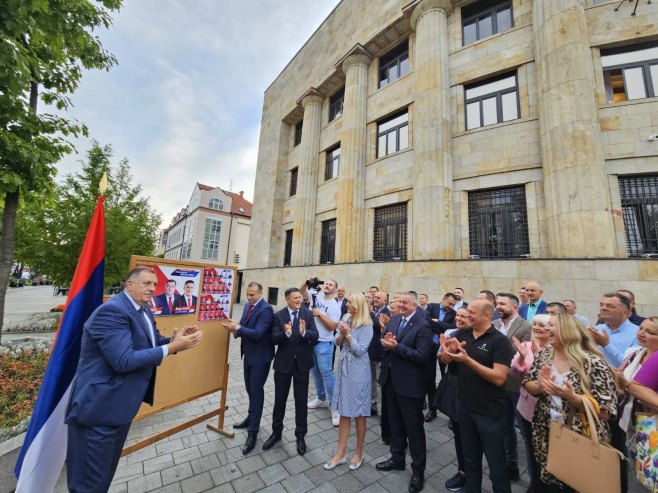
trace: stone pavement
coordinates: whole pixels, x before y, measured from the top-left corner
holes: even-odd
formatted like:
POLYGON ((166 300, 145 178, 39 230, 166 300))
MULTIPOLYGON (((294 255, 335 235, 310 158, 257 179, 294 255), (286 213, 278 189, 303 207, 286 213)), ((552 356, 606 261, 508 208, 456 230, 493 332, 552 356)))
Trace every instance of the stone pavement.
POLYGON ((54 286, 27 286, 22 288, 8 288, 5 301, 4 325, 10 322, 24 320, 34 313, 47 312, 52 308, 60 304, 65 304, 67 298, 61 295, 53 296, 54 286))

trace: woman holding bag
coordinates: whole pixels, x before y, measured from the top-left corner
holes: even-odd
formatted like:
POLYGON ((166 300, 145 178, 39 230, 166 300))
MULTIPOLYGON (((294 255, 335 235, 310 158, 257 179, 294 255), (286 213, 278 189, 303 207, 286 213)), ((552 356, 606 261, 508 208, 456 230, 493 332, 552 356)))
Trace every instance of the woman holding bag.
POLYGON ((585 410, 581 396, 586 395, 596 401, 601 421, 599 436, 600 442, 610 443, 610 432, 607 422, 607 418, 615 418, 617 402, 613 374, 602 355, 596 348, 590 336, 583 325, 571 315, 559 314, 550 317, 547 327, 549 334, 548 341, 551 347, 537 354, 532 367, 523 384, 527 391, 538 398, 533 418, 532 429, 532 441, 534 454, 540 469, 539 491, 548 492, 568 492, 573 490, 547 471, 549 429, 551 420, 565 423, 570 411, 576 411, 570 428, 579 433, 585 433, 584 420, 580 412, 585 410))

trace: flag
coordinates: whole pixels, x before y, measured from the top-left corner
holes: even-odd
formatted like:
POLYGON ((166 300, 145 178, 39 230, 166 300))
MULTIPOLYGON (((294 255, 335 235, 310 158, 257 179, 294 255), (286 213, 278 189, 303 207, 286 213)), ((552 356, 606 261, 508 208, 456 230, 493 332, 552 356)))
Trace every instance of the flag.
POLYGON ((32 414, 26 435, 14 471, 18 481, 16 493, 53 492, 66 457, 67 433, 64 417, 79 358, 83 325, 92 313, 102 302, 104 280, 105 226, 103 199, 102 194, 98 199, 71 285, 66 303, 55 338, 53 347, 32 414))

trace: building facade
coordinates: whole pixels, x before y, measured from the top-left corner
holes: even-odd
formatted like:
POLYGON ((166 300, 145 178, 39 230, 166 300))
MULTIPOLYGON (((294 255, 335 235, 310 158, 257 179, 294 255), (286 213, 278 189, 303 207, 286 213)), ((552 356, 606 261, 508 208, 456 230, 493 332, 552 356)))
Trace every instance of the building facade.
POLYGON ((333 276, 354 291, 376 284, 388 290, 417 289, 437 295, 460 285, 473 295, 480 289, 515 290, 527 279, 543 281, 549 299, 573 298, 595 310, 601 293, 624 286, 637 292, 639 306, 658 310, 651 293, 658 270, 658 178, 658 4, 639 3, 635 16, 628 1, 616 12, 617 1, 587 0, 413 0, 342 0, 266 91, 263 109, 253 220, 258 234, 251 237, 249 247, 250 264, 244 280, 257 280, 273 288, 299 284, 307 275, 333 276))
POLYGON ((164 258, 197 261, 211 260, 226 265, 235 265, 242 269, 246 266, 249 234, 251 224, 252 204, 244 198, 243 191, 238 194, 225 191, 218 187, 212 187, 197 183, 195 186, 189 202, 172 220, 161 236, 164 242, 164 258))

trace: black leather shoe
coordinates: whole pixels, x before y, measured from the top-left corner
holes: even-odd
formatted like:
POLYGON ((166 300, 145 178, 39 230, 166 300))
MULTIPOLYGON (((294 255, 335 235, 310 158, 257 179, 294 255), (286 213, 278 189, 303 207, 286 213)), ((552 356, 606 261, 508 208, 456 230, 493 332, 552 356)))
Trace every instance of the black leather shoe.
POLYGON ((416 493, 420 492, 423 488, 424 484, 424 473, 420 472, 413 472, 409 485, 408 489, 409 493, 416 493))
POLYGON ((247 438, 242 450, 244 455, 246 455, 254 449, 256 443, 257 433, 250 433, 252 432, 248 433, 247 438))
POLYGON ((307 449, 305 441, 303 437, 297 437, 296 446, 297 444, 297 450, 298 454, 302 456, 306 453, 307 449))
POLYGON ((263 444, 262 448, 263 450, 267 450, 273 447, 277 442, 281 440, 282 437, 281 434, 272 434, 263 444))
POLYGON ((242 422, 234 424, 233 427, 233 429, 245 429, 248 427, 249 423, 249 416, 247 416, 242 422))
POLYGON ((437 415, 435 410, 429 410, 424 416, 424 421, 430 423, 428 422, 432 422, 435 419, 437 415))
POLYGON ((520 478, 520 472, 518 467, 516 466, 507 466, 508 476, 510 481, 518 481, 520 478))
POLYGON ((404 471, 406 467, 404 463, 397 463, 391 459, 387 460, 376 464, 376 469, 380 471, 386 471, 397 470, 404 471))
POLYGON ((371 416, 377 416, 378 414, 378 410, 376 405, 372 406, 371 407, 371 416))
POLYGON ((388 436, 382 435, 382 441, 383 445, 390 445, 390 436, 388 436))

